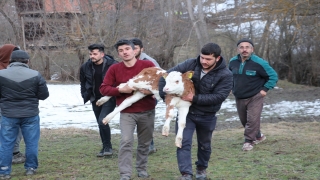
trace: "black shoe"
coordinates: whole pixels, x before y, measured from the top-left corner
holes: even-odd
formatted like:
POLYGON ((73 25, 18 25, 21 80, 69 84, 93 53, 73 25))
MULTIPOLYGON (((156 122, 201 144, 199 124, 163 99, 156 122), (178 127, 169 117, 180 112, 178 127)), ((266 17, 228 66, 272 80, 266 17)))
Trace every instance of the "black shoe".
POLYGON ((101 150, 97 155, 97 157, 111 156, 113 153, 112 148, 106 147, 107 148, 102 148, 101 150))
POLYGON ((26 171, 25 175, 26 173, 26 177, 27 176, 36 174, 36 170, 32 168, 28 168, 26 171))
POLYGON ((12 164, 17 164, 24 163, 26 159, 24 155, 25 154, 23 154, 19 152, 15 154, 14 153, 12 160, 12 164))
POLYGON ((196 175, 196 180, 207 180, 206 170, 204 169, 202 170, 197 170, 196 175))

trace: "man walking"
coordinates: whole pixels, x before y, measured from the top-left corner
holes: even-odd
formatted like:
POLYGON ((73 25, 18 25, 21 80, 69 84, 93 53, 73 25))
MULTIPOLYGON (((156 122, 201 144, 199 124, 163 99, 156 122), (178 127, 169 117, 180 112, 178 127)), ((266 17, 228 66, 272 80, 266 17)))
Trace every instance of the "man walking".
POLYGON ((40 136, 40 121, 38 104, 39 106, 39 100, 45 100, 49 95, 48 89, 46 85, 46 82, 38 71, 29 69, 28 65, 30 57, 25 51, 20 50, 12 51, 10 62, 10 64, 7 69, 0 71, 0 105, 2 112, 2 117, 0 139, 1 143, 0 152, 0 179, 10 179, 12 156, 12 151, 19 132, 19 127, 21 129, 26 146, 26 160, 24 166, 26 170, 26 175, 31 175, 35 174, 38 167, 38 144, 40 136))
POLYGON ((108 114, 114 110, 115 106, 115 97, 112 98, 101 106, 97 106, 96 103, 102 96, 99 90, 100 86, 103 81, 103 79, 111 65, 118 63, 112 56, 105 55, 104 50, 104 45, 100 44, 93 44, 88 47, 90 59, 81 66, 80 73, 80 78, 81 94, 83 99, 85 103, 90 100, 97 122, 99 128, 99 132, 102 143, 102 147, 101 151, 97 155, 97 157, 109 156, 113 154, 112 150, 111 137, 111 133, 110 128, 108 124, 104 125, 101 120, 108 115, 108 114))
MULTIPOLYGON (((134 45, 134 50, 136 59, 143 60, 148 60, 152 62, 155 66, 161 68, 157 61, 149 56, 145 53, 142 51, 144 50, 142 41, 141 40, 137 38, 134 38, 130 40, 134 45)), ((155 153, 157 150, 154 143, 154 139, 153 138, 149 146, 149 154, 155 153)), ((157 105, 157 101, 155 98, 156 103, 157 105)))
MULTIPOLYGON (((185 127, 183 134, 182 147, 177 149, 177 157, 179 170, 181 174, 180 180, 192 180, 193 175, 191 151, 192 145, 192 137, 195 130, 197 134, 197 143, 198 141, 196 168, 196 180, 208 180, 206 172, 211 153, 211 144, 212 134, 215 128, 217 119, 216 114, 220 109, 222 103, 228 96, 232 87, 232 75, 226 66, 226 62, 221 55, 221 50, 220 46, 214 43, 208 43, 202 47, 200 55, 196 58, 189 59, 168 70, 168 72, 177 71, 183 73, 190 71, 195 71, 192 79, 195 89, 195 94, 191 93, 181 98, 192 103, 187 114, 185 127)), ((164 79, 162 78, 159 83, 159 90, 160 96, 164 99, 165 94, 162 90, 165 85, 164 79)), ((176 126, 176 132, 178 128, 178 119, 177 117, 176 126)))
MULTIPOLYGON (((152 93, 148 90, 138 90, 142 93, 146 94, 146 96, 120 112, 120 121, 121 139, 118 157, 118 164, 120 172, 120 180, 130 180, 132 173, 132 160, 133 152, 132 152, 134 140, 134 130, 137 129, 138 142, 136 160, 136 168, 139 178, 145 178, 149 177, 147 170, 148 154, 150 142, 151 142, 154 129, 155 109, 155 100, 152 96, 152 93)), ((139 60, 135 59, 134 44, 129 40, 119 40, 115 45, 118 55, 122 60, 122 62, 112 66, 108 71, 100 88, 101 94, 109 96, 115 96, 117 105, 121 104, 126 98, 132 96, 133 90, 127 85, 123 87, 118 87, 121 83, 125 83, 145 68, 154 67, 153 63, 149 61, 139 60)))
POLYGON ((267 91, 274 88, 278 80, 277 74, 273 68, 268 64, 268 62, 257 56, 253 54, 254 48, 253 42, 250 39, 244 38, 239 40, 237 44, 237 50, 239 54, 231 59, 229 63, 229 68, 233 74, 234 83, 232 91, 236 99, 236 105, 238 114, 241 122, 244 128, 244 136, 245 140, 242 149, 244 151, 248 151, 252 150, 254 145, 259 143, 265 140, 266 136, 261 133, 260 128, 260 122, 263 105, 264 98, 267 94, 267 91))

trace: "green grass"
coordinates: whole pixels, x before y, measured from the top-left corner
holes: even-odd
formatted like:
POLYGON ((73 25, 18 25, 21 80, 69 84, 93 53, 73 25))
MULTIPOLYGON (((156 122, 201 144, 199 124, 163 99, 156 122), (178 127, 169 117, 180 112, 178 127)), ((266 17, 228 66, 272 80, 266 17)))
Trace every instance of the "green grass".
MULTIPOLYGON (((306 123, 286 123, 283 122, 275 124, 262 124, 262 130, 267 137, 266 141, 254 147, 253 151, 247 152, 241 151, 243 140, 243 128, 215 131, 212 140, 212 152, 207 173, 210 179, 229 180, 237 179, 242 180, 272 179, 273 180, 292 179, 290 180, 307 179, 315 180, 320 179, 320 158, 319 154, 320 150, 320 123, 316 122, 306 123)), ((42 129, 39 152, 39 166, 37 174, 31 177, 31 179, 50 179, 54 180, 67 179, 98 179, 115 180, 119 179, 119 175, 117 163, 118 146, 120 139, 120 135, 112 135, 114 154, 112 157, 104 158, 98 158, 94 155, 100 150, 100 140, 97 132, 92 130, 69 129, 53 129, 55 130, 42 129)), ((177 165, 173 133, 168 137, 164 137, 157 132, 154 139, 158 151, 150 156, 149 155, 148 171, 151 176, 148 180, 170 180, 178 178, 180 176, 177 165)), ((13 165, 12 179, 30 179, 30 177, 24 176, 24 171, 23 164, 13 165)), ((196 159, 196 140, 194 139, 192 154, 193 163, 196 159)), ((138 180, 134 167, 132 179, 138 180)), ((133 168, 135 165, 135 150, 134 155, 133 168)))

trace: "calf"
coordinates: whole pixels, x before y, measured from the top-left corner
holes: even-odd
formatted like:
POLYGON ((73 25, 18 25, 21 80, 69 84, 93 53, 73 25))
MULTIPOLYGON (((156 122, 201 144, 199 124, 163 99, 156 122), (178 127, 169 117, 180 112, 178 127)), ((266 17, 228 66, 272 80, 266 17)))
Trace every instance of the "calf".
MULTIPOLYGON (((138 74, 132 78, 126 83, 120 84, 119 87, 123 86, 127 84, 128 84, 128 86, 134 89, 146 89, 151 91, 154 95, 156 99, 160 101, 161 97, 159 96, 158 83, 161 77, 167 74, 166 71, 160 68, 156 67, 149 67, 151 68, 146 68, 144 69, 138 74)), ((117 114, 121 111, 130 106, 134 103, 146 96, 146 95, 137 90, 136 90, 133 95, 127 98, 109 114, 104 118, 102 122, 106 124, 117 114)), ((101 105, 107 101, 112 97, 109 96, 105 96, 98 100, 96 104, 99 106, 101 105)))
POLYGON ((163 90, 166 94, 165 100, 166 106, 166 117, 165 115, 166 120, 162 130, 162 135, 168 136, 170 128, 170 123, 174 116, 174 107, 178 108, 178 129, 175 141, 176 146, 181 148, 182 144, 183 135, 183 131, 185 127, 187 114, 192 103, 191 102, 182 100, 181 97, 186 95, 191 92, 195 95, 195 91, 193 83, 191 79, 193 75, 194 71, 189 71, 183 74, 179 72, 174 71, 170 72, 166 78, 166 84, 163 90))

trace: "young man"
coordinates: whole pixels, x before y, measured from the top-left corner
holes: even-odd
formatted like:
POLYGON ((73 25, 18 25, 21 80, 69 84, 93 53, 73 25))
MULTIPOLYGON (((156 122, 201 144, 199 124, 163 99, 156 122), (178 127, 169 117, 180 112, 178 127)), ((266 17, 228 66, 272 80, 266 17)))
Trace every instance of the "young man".
POLYGON ((245 141, 242 148, 243 151, 249 151, 253 149, 254 144, 258 144, 266 139, 266 136, 261 133, 260 128, 260 120, 263 107, 263 102, 268 90, 273 89, 278 81, 278 77, 276 72, 274 70, 268 63, 268 62, 253 54, 254 48, 254 43, 249 39, 245 38, 238 41, 237 46, 237 50, 239 54, 231 59, 229 63, 229 68, 233 74, 234 83, 232 91, 236 99, 236 104, 237 110, 240 120, 242 124, 245 129, 244 134, 245 141))
POLYGON ((10 179, 12 156, 12 151, 19 132, 19 128, 21 129, 26 146, 26 160, 24 166, 26 170, 26 175, 31 175, 35 174, 38 167, 38 144, 40 137, 40 121, 38 104, 39 106, 39 100, 45 100, 49 95, 48 89, 46 85, 46 82, 38 71, 32 70, 28 68, 29 56, 25 51, 17 50, 12 52, 10 63, 7 69, 0 71, 0 104, 2 112, 2 117, 0 138, 1 142, 0 153, 0 179, 10 179))
MULTIPOLYGON (((189 59, 168 70, 168 72, 175 71, 183 73, 190 71, 194 71, 194 74, 192 78, 195 88, 195 94, 191 93, 181 98, 184 100, 192 102, 186 120, 186 124, 183 133, 182 147, 177 149, 177 155, 178 165, 181 175, 180 180, 192 180, 193 175, 192 166, 191 150, 192 146, 192 139, 194 131, 196 131, 198 145, 196 167, 196 180, 206 180, 207 176, 206 171, 211 153, 211 144, 212 134, 215 128, 217 119, 216 114, 219 110, 223 101, 227 98, 232 88, 232 74, 227 68, 225 60, 220 56, 221 52, 221 48, 216 43, 208 43, 201 48, 201 53, 197 58, 189 59)), ((162 78, 159 83, 159 88, 160 96, 164 99, 165 94, 162 90, 165 85, 164 79, 162 78)), ((178 125, 176 121, 176 132, 178 125)))
MULTIPOLYGON (((4 44, 0 49, 0 70, 5 69, 6 69, 9 64, 12 51, 19 50, 19 48, 14 45, 10 44, 4 44)), ((16 142, 14 146, 12 162, 14 164, 24 163, 25 162, 25 158, 24 154, 20 152, 20 143, 22 139, 22 135, 21 130, 20 128, 17 138, 16 142)), ((1 108, 0 110, 0 125, 1 123, 1 108)), ((0 127, 1 129, 1 124, 0 127)))
MULTIPOLYGON (((160 68, 160 66, 155 59, 152 58, 142 51, 144 50, 142 41, 141 40, 137 38, 134 38, 130 40, 134 45, 134 47, 135 55, 136 59, 143 60, 148 60, 152 62, 155 66, 160 68)), ((155 153, 157 150, 154 144, 154 140, 153 138, 149 146, 149 154, 155 153)), ((156 99, 156 103, 157 105, 157 101, 156 99)))
POLYGON ((101 151, 97 155, 97 157, 109 156, 113 154, 112 150, 111 137, 111 133, 110 128, 108 124, 104 125, 101 120, 108 115, 108 114, 114 110, 115 106, 115 98, 112 98, 101 106, 97 106, 96 103, 102 96, 99 90, 101 84, 110 66, 117 63, 112 56, 105 55, 104 50, 104 45, 100 44, 93 44, 88 47, 90 59, 81 66, 80 73, 80 81, 81 91, 82 97, 85 103, 90 100, 96 119, 99 129, 100 136, 102 143, 102 147, 101 151))
MULTIPOLYGON (((154 129, 155 109, 155 100, 152 96, 151 92, 147 90, 138 90, 141 92, 148 95, 120 112, 120 120, 121 140, 119 148, 118 160, 118 164, 120 172, 120 180, 129 180, 132 174, 132 158, 133 152, 132 152, 134 140, 134 131, 137 126, 137 131, 138 143, 136 159, 136 169, 140 178, 146 178, 149 176, 147 172, 148 152, 154 129)), ((122 62, 112 66, 108 71, 100 88, 101 94, 108 96, 115 96, 117 105, 121 104, 126 98, 132 95, 133 91, 128 85, 122 87, 118 87, 121 83, 125 83, 145 68, 154 67, 153 63, 149 61, 138 60, 135 58, 134 45, 130 40, 120 40, 114 45, 122 62)))

